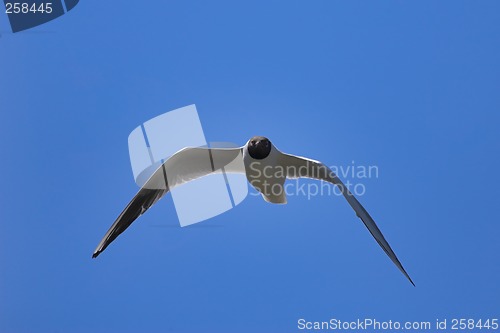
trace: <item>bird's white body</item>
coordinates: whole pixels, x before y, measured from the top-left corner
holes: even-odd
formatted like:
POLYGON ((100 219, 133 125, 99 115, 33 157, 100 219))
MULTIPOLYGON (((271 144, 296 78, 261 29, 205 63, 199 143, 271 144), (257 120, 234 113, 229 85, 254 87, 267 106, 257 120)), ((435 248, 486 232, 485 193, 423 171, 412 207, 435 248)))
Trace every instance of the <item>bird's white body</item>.
POLYGON ((286 194, 283 186, 286 180, 286 175, 280 172, 281 166, 280 160, 281 160, 282 153, 273 146, 271 148, 269 155, 264 159, 256 159, 251 157, 248 151, 247 145, 245 145, 243 149, 243 160, 245 168, 246 177, 249 182, 256 190, 260 192, 265 201, 277 204, 287 204, 286 194))

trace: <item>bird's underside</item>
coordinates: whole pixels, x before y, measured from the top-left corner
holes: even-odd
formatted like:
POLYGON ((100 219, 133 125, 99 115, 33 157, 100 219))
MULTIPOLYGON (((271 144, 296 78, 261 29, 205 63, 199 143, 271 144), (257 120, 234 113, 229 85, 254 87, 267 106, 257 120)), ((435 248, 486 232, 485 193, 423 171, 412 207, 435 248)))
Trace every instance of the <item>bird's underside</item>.
POLYGON ((250 170, 255 166, 250 163, 263 167, 270 165, 274 167, 282 167, 286 172, 282 179, 267 179, 272 182, 283 184, 286 178, 309 178, 328 182, 338 187, 349 204, 387 255, 412 284, 415 285, 400 262, 373 219, 337 176, 330 169, 320 162, 305 158, 282 153, 275 148, 265 137, 254 137, 245 146, 238 148, 186 148, 174 154, 158 168, 121 213, 107 232, 93 253, 95 259, 119 235, 124 231, 141 215, 153 205, 171 189, 190 181, 211 174, 220 172, 245 174, 251 185, 261 192, 265 200, 272 203, 286 203, 286 194, 267 193, 263 191, 262 181, 268 181, 254 178, 250 170), (210 163, 206 163, 208 157, 210 163))

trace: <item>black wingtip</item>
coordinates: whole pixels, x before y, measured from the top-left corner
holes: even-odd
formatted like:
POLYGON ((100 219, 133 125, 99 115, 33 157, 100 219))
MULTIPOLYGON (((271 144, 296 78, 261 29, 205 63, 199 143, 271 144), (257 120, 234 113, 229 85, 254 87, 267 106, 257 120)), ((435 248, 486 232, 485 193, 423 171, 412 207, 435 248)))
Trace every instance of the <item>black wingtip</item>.
POLYGON ((415 283, 413 281, 409 275, 403 267, 401 264, 401 270, 405 276, 414 287, 416 287, 415 283))
POLYGON ((99 257, 97 256, 101 253, 97 251, 93 253, 92 257, 93 259, 99 257))

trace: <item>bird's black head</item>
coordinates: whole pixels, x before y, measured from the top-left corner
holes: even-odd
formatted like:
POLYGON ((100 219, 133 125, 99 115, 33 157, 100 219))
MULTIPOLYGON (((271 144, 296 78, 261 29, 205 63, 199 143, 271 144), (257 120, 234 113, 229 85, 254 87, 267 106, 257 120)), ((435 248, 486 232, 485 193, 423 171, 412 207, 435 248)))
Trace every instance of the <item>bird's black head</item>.
POLYGON ((251 157, 258 160, 266 158, 269 154, 270 154, 272 145, 270 141, 267 138, 259 136, 254 136, 256 137, 251 138, 248 143, 248 151, 251 157))

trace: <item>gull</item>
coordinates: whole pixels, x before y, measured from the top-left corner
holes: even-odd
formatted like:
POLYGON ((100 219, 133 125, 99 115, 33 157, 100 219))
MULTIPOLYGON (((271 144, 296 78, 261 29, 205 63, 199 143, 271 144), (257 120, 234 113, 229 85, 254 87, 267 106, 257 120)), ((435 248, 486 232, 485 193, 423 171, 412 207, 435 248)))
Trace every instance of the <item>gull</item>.
POLYGON ((107 232, 95 250, 92 257, 95 258, 140 216, 172 189, 183 184, 210 174, 223 173, 234 173, 245 174, 248 181, 262 196, 265 201, 275 204, 283 204, 287 202, 284 186, 286 179, 309 178, 327 182, 338 187, 349 204, 380 246, 398 268, 411 283, 415 285, 373 219, 333 171, 321 162, 307 158, 283 153, 274 146, 269 139, 261 136, 254 136, 243 147, 233 148, 220 148, 190 147, 181 149, 160 165, 121 213, 107 232), (208 158, 211 163, 206 163, 208 158))

